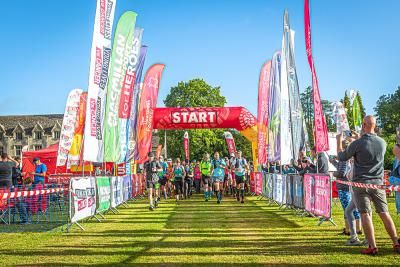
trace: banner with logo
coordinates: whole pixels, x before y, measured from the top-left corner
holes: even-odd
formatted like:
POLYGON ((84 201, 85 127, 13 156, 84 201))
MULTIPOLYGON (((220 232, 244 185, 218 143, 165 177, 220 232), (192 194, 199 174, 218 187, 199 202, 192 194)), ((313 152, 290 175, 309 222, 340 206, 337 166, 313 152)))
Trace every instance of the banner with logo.
POLYGON ((60 136, 59 146, 58 150, 56 166, 64 166, 67 162, 68 155, 71 147, 75 131, 76 125, 76 121, 78 117, 79 106, 80 102, 80 97, 82 93, 82 89, 74 89, 69 93, 66 104, 60 136))
POLYGON ((279 174, 275 174, 273 175, 274 181, 273 183, 274 185, 273 189, 274 193, 273 198, 276 202, 280 204, 284 204, 286 203, 285 198, 286 200, 286 190, 283 190, 287 187, 286 186, 283 180, 283 175, 279 174))
POLYGON ((314 122, 315 142, 316 152, 323 152, 329 150, 328 133, 324 114, 323 113, 318 83, 315 67, 312 55, 311 36, 310 16, 309 5, 309 0, 305 0, 304 11, 305 34, 306 50, 308 61, 312 74, 313 101, 314 103, 314 122))
POLYGON ((131 198, 132 194, 132 180, 130 175, 128 175, 123 177, 123 202, 126 202, 131 198))
POLYGON ((117 206, 123 203, 124 199, 125 192, 124 189, 124 178, 123 176, 119 176, 117 177, 118 185, 118 189, 119 187, 118 193, 119 191, 119 196, 117 200, 117 206))
POLYGON ((187 131, 185 131, 184 136, 184 145, 185 159, 188 160, 189 160, 189 136, 187 131))
POLYGON ((121 91, 119 109, 119 127, 121 151, 120 160, 118 160, 122 162, 126 160, 126 156, 128 151, 129 125, 129 121, 131 114, 132 105, 134 100, 134 87, 136 80, 137 70, 139 66, 140 52, 141 48, 141 44, 143 29, 137 27, 134 32, 132 47, 131 52, 128 58, 128 64, 125 75, 124 80, 121 91))
POLYGON ((260 172, 254 172, 255 180, 255 194, 258 195, 262 195, 263 191, 263 180, 262 173, 260 172))
POLYGON ((270 174, 266 173, 264 174, 265 180, 264 184, 265 188, 265 196, 270 199, 273 199, 273 187, 274 175, 276 174, 270 174))
POLYGON ((303 177, 298 175, 293 175, 293 191, 294 195, 293 200, 293 205, 297 208, 303 209, 304 208, 303 195, 303 177))
POLYGON ((111 189, 110 178, 108 177, 96 177, 97 187, 98 201, 97 212, 104 212, 108 210, 109 210, 111 202, 111 189))
POLYGON ((70 150, 68 157, 68 168, 71 166, 79 166, 82 158, 83 135, 84 133, 86 111, 87 93, 85 92, 81 94, 79 107, 78 116, 76 123, 75 131, 70 150))
POLYGON ((83 177, 85 178, 73 179, 70 180, 70 187, 72 192, 73 214, 71 214, 71 224, 94 215, 96 211, 96 181, 94 177, 83 177))
POLYGON ((347 115, 344 106, 341 101, 335 101, 337 102, 333 102, 333 116, 336 123, 337 133, 341 133, 345 131, 349 131, 350 129, 347 118, 347 115))
POLYGON ((139 64, 137 70, 137 74, 134 87, 134 91, 132 105, 130 118, 128 122, 128 128, 129 126, 128 135, 128 150, 126 158, 126 161, 130 161, 135 158, 135 153, 137 146, 137 131, 138 111, 140 100, 141 89, 142 89, 141 77, 147 51, 147 46, 142 46, 140 51, 139 64))
POLYGON ((330 195, 331 191, 330 177, 326 175, 306 174, 304 177, 304 201, 305 210, 317 216, 321 216, 325 218, 331 218, 331 199, 330 195))
POLYGON ((259 81, 258 90, 258 111, 257 115, 258 137, 257 135, 258 143, 258 163, 263 164, 267 163, 268 155, 268 127, 269 105, 269 100, 270 84, 272 61, 270 60, 264 64, 261 70, 259 81))
POLYGON ((153 120, 154 110, 156 106, 157 102, 158 94, 162 73, 164 69, 165 65, 161 64, 153 64, 149 69, 146 74, 144 79, 143 88, 141 93, 139 110, 138 117, 138 145, 137 143, 138 158, 137 156, 138 163, 142 163, 146 161, 149 153, 151 149, 152 133, 153 129, 153 120))
POLYGON ((230 132, 224 132, 224 136, 226 141, 229 154, 230 155, 234 154, 235 156, 236 154, 236 149, 235 142, 233 136, 230 132))
POLYGON ((112 29, 113 25, 116 0, 97 0, 96 13, 94 26, 89 75, 87 104, 85 120, 84 142, 83 161, 103 162, 103 131, 104 109, 106 98, 106 87, 108 79, 108 73, 111 54, 111 45, 112 29))
POLYGON ((289 92, 290 122, 290 126, 292 141, 293 158, 297 160, 300 151, 305 151, 306 135, 303 126, 304 121, 303 116, 303 111, 300 97, 300 93, 295 62, 294 45, 294 38, 295 32, 290 29, 289 18, 288 12, 285 10, 284 25, 284 31, 287 37, 286 48, 286 53, 287 82, 288 84, 289 92))
POLYGON ((136 18, 137 14, 133 12, 129 11, 123 14, 119 19, 115 33, 112 52, 111 56, 109 76, 107 87, 107 97, 104 124, 104 162, 117 162, 120 160, 121 152, 119 118, 121 92, 124 89, 120 86, 129 87, 129 82, 133 83, 130 76, 125 76, 128 65, 128 59, 131 54, 136 18))
POLYGON ((269 95, 270 103, 268 115, 269 115, 268 122, 268 162, 272 162, 280 160, 281 146, 281 114, 281 99, 280 81, 281 61, 281 52, 277 51, 273 56, 272 62, 271 81, 270 91, 269 95))

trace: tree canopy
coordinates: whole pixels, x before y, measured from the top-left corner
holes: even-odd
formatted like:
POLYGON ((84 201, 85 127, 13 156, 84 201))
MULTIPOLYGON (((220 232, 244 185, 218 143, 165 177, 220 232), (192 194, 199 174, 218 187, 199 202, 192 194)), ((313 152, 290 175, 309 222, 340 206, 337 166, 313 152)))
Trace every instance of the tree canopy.
MULTIPOLYGON (((170 107, 223 107, 227 102, 225 97, 221 95, 220 87, 214 87, 208 84, 202 79, 193 79, 186 82, 184 81, 180 82, 175 86, 171 88, 170 92, 166 97, 164 101, 165 106, 170 107)), ((226 143, 223 134, 227 129, 198 129, 194 130, 187 130, 189 135, 189 147, 190 159, 200 160, 205 152, 212 154, 216 151, 220 152, 224 156, 228 156, 228 152, 226 143)), ((168 157, 184 159, 184 153, 183 142, 184 130, 166 130, 167 142, 167 147, 168 157)), ((236 130, 229 130, 234 137, 237 149, 242 150, 244 156, 249 159, 251 158, 251 143, 236 130)), ((160 142, 163 144, 165 131, 159 131, 160 142)))

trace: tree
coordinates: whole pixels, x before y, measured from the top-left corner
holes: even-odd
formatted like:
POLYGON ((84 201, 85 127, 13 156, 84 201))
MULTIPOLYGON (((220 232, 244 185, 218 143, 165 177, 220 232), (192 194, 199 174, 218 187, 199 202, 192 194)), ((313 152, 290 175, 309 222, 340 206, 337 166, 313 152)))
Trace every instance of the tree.
MULTIPOLYGON (((177 86, 172 87, 169 94, 165 97, 164 104, 168 107, 223 107, 226 103, 226 98, 220 94, 220 87, 213 87, 208 84, 202 79, 194 79, 187 82, 179 82, 177 86)), ((202 159, 204 152, 213 153, 217 151, 224 155, 228 155, 226 143, 223 134, 226 129, 198 129, 194 130, 187 130, 189 135, 189 147, 190 159, 194 159, 198 160, 202 159)), ((166 132, 167 138, 167 145, 168 157, 184 159, 183 136, 185 130, 171 130, 166 132)), ((242 136, 236 131, 231 131, 235 139, 236 147, 243 151, 243 155, 249 159, 251 158, 251 145, 249 141, 242 136)), ((159 131, 160 142, 164 144, 164 131, 159 131)))
POLYGON ((381 135, 385 140, 387 144, 387 150, 385 156, 385 169, 391 169, 394 158, 392 151, 393 147, 396 142, 396 128, 399 127, 400 121, 400 87, 398 87, 396 91, 392 94, 382 95, 378 100, 374 110, 376 114, 378 127, 381 129, 380 132, 381 135))

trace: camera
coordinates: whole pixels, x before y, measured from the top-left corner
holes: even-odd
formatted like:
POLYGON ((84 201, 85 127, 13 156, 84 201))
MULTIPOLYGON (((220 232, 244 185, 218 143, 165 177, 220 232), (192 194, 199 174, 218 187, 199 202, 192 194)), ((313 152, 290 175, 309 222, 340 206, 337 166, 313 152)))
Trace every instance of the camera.
POLYGON ((350 130, 346 130, 344 131, 343 132, 343 136, 346 137, 352 137, 352 132, 350 130))

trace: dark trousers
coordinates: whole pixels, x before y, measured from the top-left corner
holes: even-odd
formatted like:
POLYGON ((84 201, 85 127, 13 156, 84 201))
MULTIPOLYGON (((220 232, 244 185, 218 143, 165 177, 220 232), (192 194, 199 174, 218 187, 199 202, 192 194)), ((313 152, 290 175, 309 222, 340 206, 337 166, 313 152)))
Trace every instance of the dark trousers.
POLYGON ((195 187, 197 195, 198 194, 200 193, 201 180, 199 179, 195 179, 194 182, 195 187))

